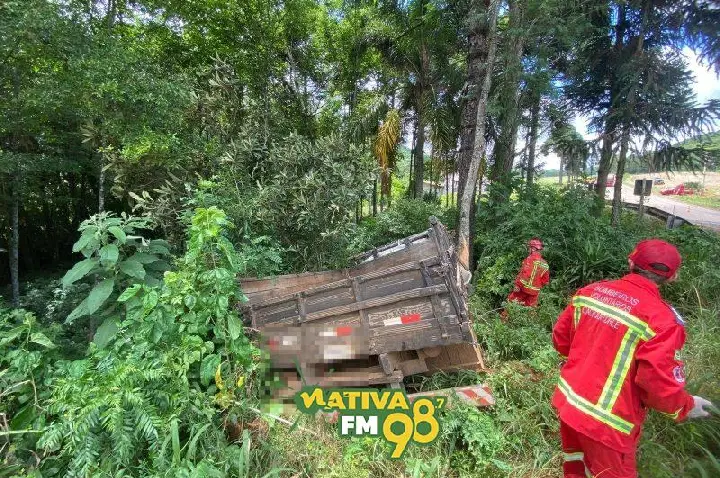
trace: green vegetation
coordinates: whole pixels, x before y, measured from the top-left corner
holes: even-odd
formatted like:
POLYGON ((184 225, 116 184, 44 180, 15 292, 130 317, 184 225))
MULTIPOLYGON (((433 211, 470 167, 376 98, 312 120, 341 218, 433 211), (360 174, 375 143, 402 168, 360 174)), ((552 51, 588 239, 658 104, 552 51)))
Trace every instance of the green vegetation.
MULTIPOLYGON (((491 385, 498 404, 486 410, 461 406, 441 412, 442 436, 430 447, 411 447, 401 462, 388 461, 384 442, 368 439, 339 440, 334 427, 306 416, 287 416, 300 425, 295 430, 262 414, 263 359, 245 331, 232 303, 243 299, 234 279, 241 269, 262 274, 273 271, 272 244, 262 244, 236 252, 228 238, 233 226, 216 206, 190 208, 186 253, 174 259, 161 281, 150 280, 157 253, 165 253, 164 245, 135 236, 129 228, 148 225, 136 218, 95 217, 83 224, 76 249, 84 248, 89 258, 123 238, 117 260, 138 262, 130 268, 109 260, 83 274, 77 265, 63 279, 65 299, 49 305, 25 296, 25 310, 2 310, 2 365, 3 413, 11 419, 11 452, 4 455, 4 464, 14 477, 37 468, 45 476, 251 476, 271 472, 281 476, 395 476, 403 471, 410 476, 556 476, 560 466, 557 420, 549 401, 557 376, 558 359, 549 341, 552 324, 574 289, 596 279, 617 277, 625 272, 627 255, 637 240, 655 235, 679 245, 685 261, 680 281, 664 292, 688 321, 687 365, 690 391, 719 401, 720 378, 714 365, 720 358, 717 321, 720 280, 710 258, 720 253, 716 236, 690 228, 668 231, 651 220, 639 225, 629 213, 617 228, 609 227, 607 215, 597 219, 585 213, 594 200, 586 189, 539 188, 532 197, 500 206, 484 201, 479 210, 476 249, 478 272, 470 309, 492 373, 486 376, 468 372, 412 378, 407 386, 423 390, 485 382, 491 385), (524 252, 524 239, 539 234, 546 243, 546 256, 552 268, 552 281, 535 312, 511 303, 509 323, 502 323, 498 314, 524 252), (75 303, 88 304, 107 279, 124 285, 104 303, 107 325, 100 327, 94 338, 77 335, 78 322, 54 320, 59 306, 69 316, 75 303), (147 252, 127 243, 146 244, 147 252), (33 453, 44 458, 34 466, 33 453)), ((717 419, 672 427, 665 418, 652 414, 639 455, 641 477, 712 476, 720 448, 717 419)), ((362 223, 354 235, 358 251, 423 229, 430 213, 451 219, 454 213, 421 201, 401 200, 383 213, 362 223)), ((209 201, 206 188, 196 191, 191 202, 209 201)))
POLYGON ((686 203, 704 207, 717 210, 720 210, 720 193, 717 192, 713 193, 706 193, 702 195, 695 195, 681 196, 676 199, 686 203))
MULTIPOLYGON (((578 178, 596 170, 602 181, 614 167, 619 180, 640 161, 658 171, 717 168, 718 133, 702 138, 720 114, 718 101, 697 105, 682 49, 692 48, 704 64, 720 65, 716 8, 707 2, 518 0, 456 1, 170 0, 8 0, 0 3, 0 267, 6 273, 0 277, 0 477, 23 477, 478 476, 558 476, 560 467, 556 419, 549 402, 558 367, 549 336, 552 323, 574 289, 590 281, 622 274, 629 249, 637 239, 655 234, 678 243, 687 262, 680 282, 667 290, 668 297, 688 319, 690 389, 718 401, 719 375, 717 237, 691 227, 668 232, 652 219, 639 223, 616 206, 611 217, 587 187, 558 185, 557 175, 578 178), (253 330, 237 310, 244 297, 237 278, 343 268, 353 254, 424 230, 433 214, 470 245, 475 273, 470 307, 493 374, 466 372, 408 379, 407 386, 421 390, 482 382, 491 383, 498 401, 493 409, 456 408, 442 412, 443 432, 435 445, 411 448, 401 462, 388 461, 384 444, 374 440, 338 440, 331 426, 304 415, 293 429, 262 406, 268 387, 274 386, 253 330), (511 305, 509 324, 497 317, 530 234, 545 238, 552 281, 535 312, 511 305), (541 171, 536 156, 545 149, 562 158, 561 171, 541 171), (571 126, 575 115, 584 115, 598 137, 589 142, 571 126), (424 191, 423 180, 440 182, 440 191, 424 191)), ((674 427, 653 414, 639 458, 643 477, 717 475, 720 444, 717 419, 674 427)))

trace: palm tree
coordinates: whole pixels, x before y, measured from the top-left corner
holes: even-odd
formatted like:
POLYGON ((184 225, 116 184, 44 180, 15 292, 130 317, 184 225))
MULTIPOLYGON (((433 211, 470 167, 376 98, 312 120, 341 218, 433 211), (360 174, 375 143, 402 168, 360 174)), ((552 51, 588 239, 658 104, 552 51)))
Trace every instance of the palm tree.
POLYGON ((402 120, 398 109, 390 109, 387 114, 382 124, 378 127, 378 131, 373 146, 373 151, 381 171, 381 185, 380 189, 381 201, 381 208, 384 203, 383 198, 390 206, 391 196, 392 173, 396 166, 397 152, 397 147, 401 137, 401 128, 402 120))

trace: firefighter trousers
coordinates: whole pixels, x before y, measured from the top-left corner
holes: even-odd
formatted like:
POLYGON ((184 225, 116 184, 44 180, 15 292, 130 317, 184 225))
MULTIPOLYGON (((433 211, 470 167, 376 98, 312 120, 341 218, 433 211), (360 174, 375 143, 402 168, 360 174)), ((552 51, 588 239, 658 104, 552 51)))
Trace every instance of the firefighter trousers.
POLYGON ((538 295, 534 295, 528 294, 522 291, 512 291, 507 298, 507 301, 517 302, 524 305, 529 307, 533 307, 537 305, 538 301, 538 295))
POLYGON ((564 478, 585 478, 589 477, 600 478, 637 478, 636 459, 636 450, 626 453, 614 450, 576 431, 565 423, 560 420, 560 432, 564 458, 563 471, 564 478))

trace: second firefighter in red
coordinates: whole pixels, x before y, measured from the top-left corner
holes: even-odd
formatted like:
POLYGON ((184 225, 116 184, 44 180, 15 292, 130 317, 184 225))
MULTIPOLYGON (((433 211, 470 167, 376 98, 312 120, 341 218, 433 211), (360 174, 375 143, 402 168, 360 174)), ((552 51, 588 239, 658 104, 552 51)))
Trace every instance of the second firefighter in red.
POLYGON ((537 305, 540 289, 549 283, 549 267, 547 263, 543 258, 540 252, 543 248, 543 244, 541 240, 537 238, 533 238, 528 243, 529 254, 522 264, 520 271, 515 279, 513 291, 509 295, 507 300, 517 302, 526 306, 533 307, 537 305))

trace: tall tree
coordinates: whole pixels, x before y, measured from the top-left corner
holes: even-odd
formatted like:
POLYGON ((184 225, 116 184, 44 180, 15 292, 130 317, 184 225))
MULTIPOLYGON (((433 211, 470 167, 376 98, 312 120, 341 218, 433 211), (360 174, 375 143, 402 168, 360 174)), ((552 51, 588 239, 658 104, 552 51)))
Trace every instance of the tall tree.
MULTIPOLYGON (((697 16, 711 17, 715 13, 707 10, 705 5, 690 1, 636 0, 617 2, 588 2, 588 19, 587 40, 576 50, 573 61, 570 65, 566 92, 573 105, 582 113, 592 116, 591 127, 600 133, 602 144, 596 191, 600 206, 604 200, 607 177, 613 160, 613 153, 619 144, 618 164, 620 177, 615 182, 620 184, 627 153, 635 135, 640 136, 643 143, 658 143, 657 131, 667 131, 666 124, 677 125, 680 118, 683 130, 689 127, 696 130, 713 109, 697 109, 686 95, 682 101, 674 102, 676 107, 670 115, 655 120, 651 128, 647 113, 657 101, 664 105, 663 96, 677 91, 679 83, 660 86, 657 65, 662 63, 680 65, 681 48, 688 45, 712 55, 715 39, 707 35, 707 29, 698 27, 697 16)), ((621 185, 616 185, 616 216, 618 215, 621 185)), ((690 90, 688 82, 683 84, 686 91, 690 90)), ((715 56, 710 62, 718 61, 715 56)))
POLYGON ((500 76, 497 80, 498 84, 497 92, 499 111, 497 120, 499 133, 494 145, 493 158, 493 164, 490 177, 492 181, 499 181, 507 178, 512 169, 515 156, 515 149, 520 118, 519 107, 521 88, 520 82, 523 71, 522 59, 525 36, 527 32, 525 19, 528 0, 509 0, 508 5, 508 24, 502 40, 502 52, 500 56, 502 65, 500 76))
MULTIPOLYGON (((492 74, 497 44, 497 36, 496 31, 499 6, 500 2, 496 0, 491 0, 486 11, 487 19, 487 52, 485 56, 486 65, 483 79, 478 96, 476 120, 476 128, 472 153, 465 182, 460 200, 458 234, 457 238, 458 248, 458 257, 462 266, 469 270, 471 266, 471 235, 470 218, 474 202, 475 186, 477 182, 481 163, 486 153, 485 120, 487 109, 488 94, 491 86, 492 74)), ((474 11, 475 16, 480 12, 474 11)))

